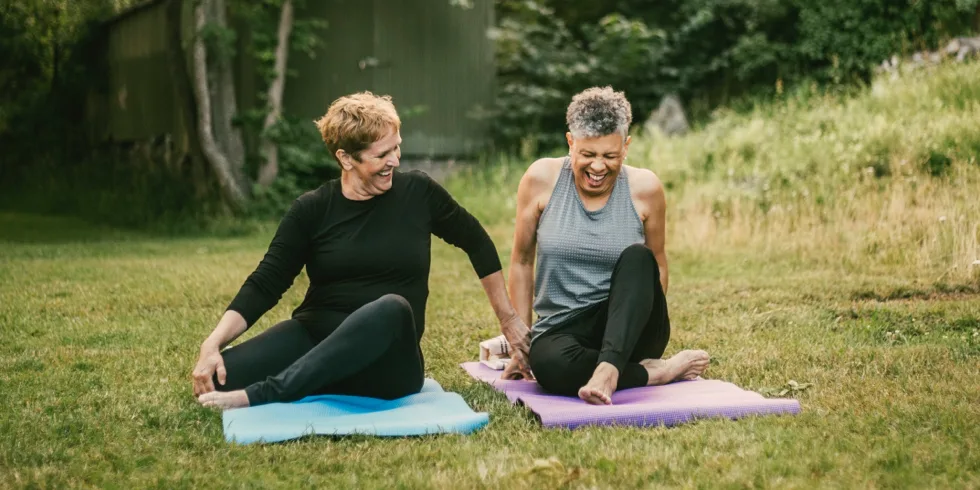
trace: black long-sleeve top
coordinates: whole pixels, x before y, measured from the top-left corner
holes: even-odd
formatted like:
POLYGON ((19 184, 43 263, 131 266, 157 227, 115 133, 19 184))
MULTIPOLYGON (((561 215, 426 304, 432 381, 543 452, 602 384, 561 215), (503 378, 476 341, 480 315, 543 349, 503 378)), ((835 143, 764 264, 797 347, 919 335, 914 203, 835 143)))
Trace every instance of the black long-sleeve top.
POLYGON ((282 219, 267 252, 255 271, 250 275, 227 309, 241 313, 249 327, 277 303, 305 265, 310 281, 310 286, 301 305, 294 310, 293 317, 303 323, 317 321, 318 313, 338 312, 350 313, 388 293, 402 295, 412 305, 419 339, 423 333, 430 264, 431 234, 466 251, 478 276, 482 278, 502 269, 494 244, 479 222, 453 199, 445 189, 422 172, 410 171, 393 174, 392 187, 383 194, 364 201, 349 200, 342 193, 339 179, 331 181, 297 199, 282 219))

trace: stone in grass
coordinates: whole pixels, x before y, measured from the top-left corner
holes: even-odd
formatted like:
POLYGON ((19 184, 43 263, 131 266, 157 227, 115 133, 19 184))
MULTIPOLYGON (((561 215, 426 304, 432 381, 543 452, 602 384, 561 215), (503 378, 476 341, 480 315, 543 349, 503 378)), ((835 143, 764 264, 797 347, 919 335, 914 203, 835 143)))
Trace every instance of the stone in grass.
POLYGON ((813 383, 799 383, 794 380, 790 380, 783 387, 769 388, 761 388, 758 392, 764 396, 769 397, 783 397, 791 393, 801 392, 813 386, 813 383))

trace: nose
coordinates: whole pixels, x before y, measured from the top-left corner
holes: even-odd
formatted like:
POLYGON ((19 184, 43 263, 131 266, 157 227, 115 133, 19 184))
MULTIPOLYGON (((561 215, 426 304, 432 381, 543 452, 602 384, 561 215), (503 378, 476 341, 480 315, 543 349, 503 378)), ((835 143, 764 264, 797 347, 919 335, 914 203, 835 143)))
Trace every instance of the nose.
POLYGON ((400 158, 401 154, 400 149, 394 152, 393 152, 386 163, 388 166, 395 167, 400 167, 400 158))

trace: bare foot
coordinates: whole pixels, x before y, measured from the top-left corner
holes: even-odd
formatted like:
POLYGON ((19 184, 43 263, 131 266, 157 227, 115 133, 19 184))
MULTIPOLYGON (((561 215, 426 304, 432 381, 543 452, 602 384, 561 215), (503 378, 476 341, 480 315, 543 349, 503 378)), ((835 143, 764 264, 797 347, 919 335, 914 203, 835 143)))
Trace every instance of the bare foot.
POLYGON ((639 362, 646 368, 649 378, 648 386, 661 385, 682 380, 693 380, 702 374, 708 366, 711 357, 707 352, 699 350, 684 350, 667 360, 659 359, 646 359, 639 362))
POLYGON ((214 391, 203 394, 197 400, 204 406, 217 408, 224 410, 246 407, 250 406, 246 392, 243 390, 235 390, 237 391, 225 392, 214 391))
POLYGON ((611 404, 611 396, 617 386, 619 373, 617 369, 611 364, 606 362, 601 362, 596 368, 592 377, 587 384, 580 388, 578 394, 580 398, 590 404, 596 405, 611 404))

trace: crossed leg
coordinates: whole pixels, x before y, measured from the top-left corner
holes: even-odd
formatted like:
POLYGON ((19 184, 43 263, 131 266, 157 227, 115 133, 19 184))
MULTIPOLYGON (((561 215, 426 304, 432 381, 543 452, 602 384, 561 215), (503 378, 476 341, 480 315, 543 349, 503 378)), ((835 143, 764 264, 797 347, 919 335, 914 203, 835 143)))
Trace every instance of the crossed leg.
POLYGON ((677 380, 696 378, 706 369, 710 358, 705 351, 685 350, 666 360, 661 359, 669 340, 670 328, 665 296, 659 281, 659 269, 651 250, 640 244, 629 246, 621 255, 612 274, 610 294, 607 301, 535 340, 531 348, 530 363, 537 380, 546 390, 565 395, 576 395, 591 404, 610 404, 613 391, 641 386, 665 384, 677 380))
POLYGON ((396 295, 386 295, 362 307, 350 315, 338 315, 339 326, 321 340, 315 341, 306 327, 296 320, 283 321, 257 337, 222 352, 228 376, 224 385, 215 384, 219 391, 204 394, 198 399, 202 404, 226 409, 270 403, 294 401, 313 394, 343 394, 392 399, 419 392, 424 378, 412 309, 405 299, 396 295))

